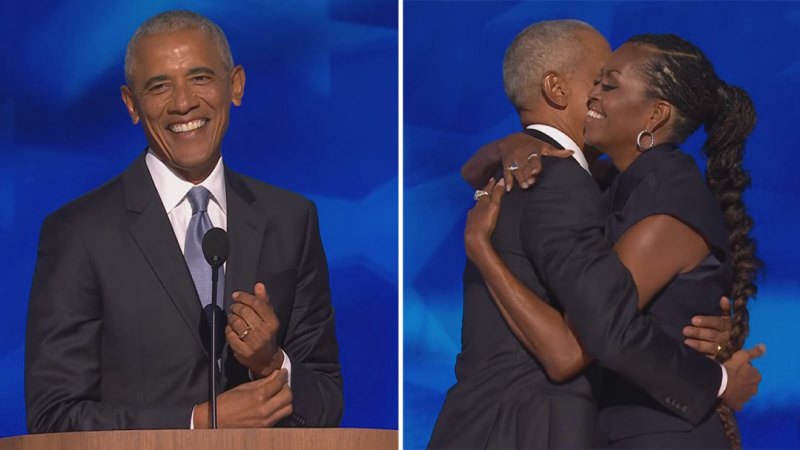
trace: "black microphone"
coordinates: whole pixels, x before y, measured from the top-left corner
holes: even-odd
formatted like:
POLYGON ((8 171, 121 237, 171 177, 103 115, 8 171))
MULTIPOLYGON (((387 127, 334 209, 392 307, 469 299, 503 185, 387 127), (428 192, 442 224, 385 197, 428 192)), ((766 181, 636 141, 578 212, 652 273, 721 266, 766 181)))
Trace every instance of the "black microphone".
POLYGON ((209 387, 211 428, 217 429, 216 383, 218 350, 218 343, 221 339, 222 333, 217 328, 217 316, 220 309, 217 303, 217 292, 219 269, 228 258, 230 247, 227 234, 222 228, 211 228, 205 234, 202 241, 202 248, 205 259, 211 265, 212 275, 211 300, 210 308, 211 316, 210 320, 211 326, 210 350, 209 355, 209 387))
POLYGON ((209 264, 213 267, 219 267, 227 260, 230 248, 227 233, 222 228, 211 228, 204 235, 202 243, 202 248, 204 256, 209 264))

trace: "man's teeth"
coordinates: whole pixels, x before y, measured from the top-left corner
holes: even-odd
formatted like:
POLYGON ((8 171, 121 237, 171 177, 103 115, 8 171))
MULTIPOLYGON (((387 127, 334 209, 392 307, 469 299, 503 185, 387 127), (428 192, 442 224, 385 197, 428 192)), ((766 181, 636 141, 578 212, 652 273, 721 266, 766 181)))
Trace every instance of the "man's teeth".
POLYGON ((207 122, 203 119, 198 119, 187 123, 177 124, 172 125, 169 127, 172 132, 178 133, 182 133, 192 131, 201 127, 207 122))
POLYGON ((603 119, 605 116, 593 110, 589 110, 586 115, 590 118, 595 119, 603 119))

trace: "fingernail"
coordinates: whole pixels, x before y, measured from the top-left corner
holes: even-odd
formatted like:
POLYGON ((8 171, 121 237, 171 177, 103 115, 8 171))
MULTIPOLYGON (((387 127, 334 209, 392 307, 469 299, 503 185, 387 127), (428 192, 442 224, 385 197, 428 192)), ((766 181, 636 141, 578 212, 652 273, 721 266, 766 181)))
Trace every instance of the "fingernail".
POLYGON ((702 321, 700 318, 696 317, 692 318, 692 324, 696 325, 700 325, 702 321))
POLYGON ((240 294, 239 291, 235 291, 237 292, 233 292, 232 297, 233 299, 237 299, 240 294))

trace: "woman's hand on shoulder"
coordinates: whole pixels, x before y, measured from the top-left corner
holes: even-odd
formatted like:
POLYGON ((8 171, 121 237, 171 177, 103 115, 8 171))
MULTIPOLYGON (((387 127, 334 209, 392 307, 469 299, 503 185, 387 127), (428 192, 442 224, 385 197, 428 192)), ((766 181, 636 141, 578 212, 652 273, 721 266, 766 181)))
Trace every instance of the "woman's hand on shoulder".
POLYGON ((523 189, 527 189, 533 186, 542 170, 542 156, 562 158, 569 158, 573 152, 569 150, 558 149, 547 143, 523 133, 515 133, 496 142, 498 151, 502 159, 503 175, 507 192, 512 189, 515 183, 523 189))

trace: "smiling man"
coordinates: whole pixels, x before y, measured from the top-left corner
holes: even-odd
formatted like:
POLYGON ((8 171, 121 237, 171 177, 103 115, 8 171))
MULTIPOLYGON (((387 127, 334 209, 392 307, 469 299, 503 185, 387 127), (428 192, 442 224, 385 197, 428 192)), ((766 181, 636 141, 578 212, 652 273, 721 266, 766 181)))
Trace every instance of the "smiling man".
POLYGON ((121 176, 48 216, 43 226, 30 300, 26 344, 26 403, 30 433, 80 430, 207 427, 209 422, 207 361, 208 327, 202 310, 210 304, 211 268, 202 258, 201 237, 211 226, 227 229, 232 248, 218 287, 226 314, 225 340, 218 366, 218 421, 220 427, 337 426, 342 414, 342 386, 326 265, 314 203, 300 196, 235 173, 223 164, 220 148, 229 123, 230 105, 240 106, 245 86, 244 68, 235 65, 223 31, 209 19, 188 11, 170 11, 152 17, 139 27, 128 44, 122 98, 133 123, 143 127, 148 147, 121 176))

